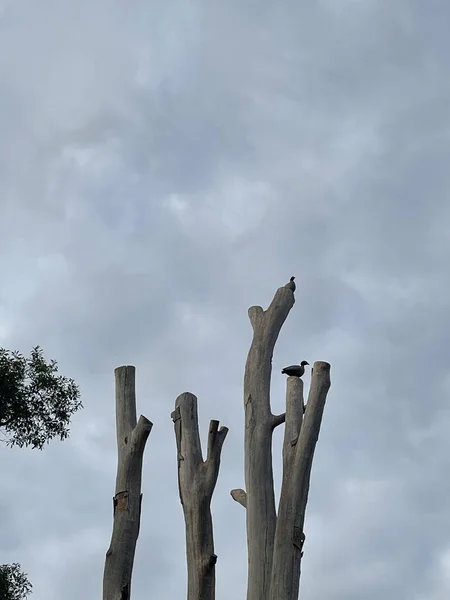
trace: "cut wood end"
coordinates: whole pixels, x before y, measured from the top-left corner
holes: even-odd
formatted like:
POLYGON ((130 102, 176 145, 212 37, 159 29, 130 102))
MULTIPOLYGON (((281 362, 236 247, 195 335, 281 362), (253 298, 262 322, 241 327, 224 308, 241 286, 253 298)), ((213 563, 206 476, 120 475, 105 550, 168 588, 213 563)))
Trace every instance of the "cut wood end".
POLYGON ((325 372, 330 371, 331 367, 331 364, 327 362, 323 361, 318 361, 314 362, 312 370, 315 372, 325 372))
POLYGON ((248 309, 248 314, 252 327, 255 329, 263 316, 264 316, 264 312, 261 306, 253 306, 248 309))
POLYGON ((217 420, 212 420, 210 421, 209 432, 211 433, 216 432, 218 429, 219 425, 219 421, 217 420))
POLYGON ((147 418, 143 415, 140 415, 137 425, 140 428, 150 432, 153 426, 153 423, 147 418))
POLYGON ((123 366, 119 366, 114 369, 114 372, 117 373, 123 370, 131 370, 135 372, 136 368, 135 366, 131 365, 121 365, 123 366))
POLYGON ((135 427, 132 432, 131 441, 132 439, 132 445, 136 448, 140 447, 144 448, 153 426, 153 423, 148 420, 145 416, 141 415, 135 427))
POLYGON ((231 497, 238 503, 240 504, 245 508, 247 508, 247 493, 242 489, 232 489, 230 493, 231 497))
POLYGON ((197 397, 193 394, 189 392, 184 392, 177 397, 175 403, 175 409, 177 409, 182 404, 196 404, 197 400, 197 397))
POLYGON ((227 427, 223 426, 218 429, 219 425, 219 420, 211 420, 209 429, 208 440, 207 461, 215 461, 217 465, 220 460, 221 450, 226 437, 228 432, 229 431, 227 427))
POLYGON ((173 411, 172 410, 171 417, 174 422, 180 419, 181 419, 180 411, 179 406, 173 411))

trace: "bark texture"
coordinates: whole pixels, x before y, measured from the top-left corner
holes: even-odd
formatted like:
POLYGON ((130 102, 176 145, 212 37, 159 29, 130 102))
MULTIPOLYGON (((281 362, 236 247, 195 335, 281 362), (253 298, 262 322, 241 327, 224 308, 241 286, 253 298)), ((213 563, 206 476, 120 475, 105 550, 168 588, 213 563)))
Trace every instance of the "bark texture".
POLYGON ((315 447, 317 442, 327 395, 330 385, 330 364, 325 362, 315 362, 313 368, 307 406, 303 417, 303 382, 295 377, 288 377, 287 382, 286 405, 286 422, 283 449, 283 477, 276 528, 272 572, 270 600, 297 600, 299 593, 299 586, 302 551, 305 536, 303 530, 310 483, 310 477, 315 447))
POLYGON ((178 397, 172 414, 177 446, 179 494, 184 513, 186 532, 186 547, 188 574, 188 600, 215 600, 215 566, 217 558, 214 552, 213 526, 210 506, 212 497, 218 477, 222 447, 228 431, 226 427, 219 428, 219 422, 214 420, 210 421, 206 462, 203 461, 198 422, 197 399, 193 394, 186 392, 178 397))
POLYGON ((138 422, 136 414, 135 377, 135 366, 122 366, 115 369, 116 399, 116 421, 118 456, 118 462, 115 493, 113 500, 113 529, 111 543, 106 555, 103 583, 103 600, 130 600, 131 582, 136 545, 139 533, 142 495, 141 488, 143 457, 146 443, 153 424, 145 417, 141 415, 138 422))
POLYGON ((247 600, 267 600, 269 596, 276 518, 272 460, 272 436, 274 427, 285 420, 272 414, 270 404, 270 388, 273 350, 281 328, 295 302, 293 290, 283 287, 278 289, 269 308, 265 311, 259 306, 251 307, 248 312, 253 329, 253 338, 246 363, 244 381, 245 433, 245 470, 248 561, 248 577, 247 600))

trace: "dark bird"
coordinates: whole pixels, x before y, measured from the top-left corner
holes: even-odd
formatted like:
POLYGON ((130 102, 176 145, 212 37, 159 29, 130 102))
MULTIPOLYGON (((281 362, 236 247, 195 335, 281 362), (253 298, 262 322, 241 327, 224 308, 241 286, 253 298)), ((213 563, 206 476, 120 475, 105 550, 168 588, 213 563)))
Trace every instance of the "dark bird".
POLYGON ((294 281, 295 277, 293 275, 290 279, 289 283, 288 283, 283 287, 285 287, 292 290, 294 293, 296 289, 296 285, 294 281))
POLYGON ((302 377, 305 371, 305 365, 309 365, 310 364, 306 361, 302 361, 300 365, 292 365, 285 368, 281 371, 281 373, 290 376, 302 377))

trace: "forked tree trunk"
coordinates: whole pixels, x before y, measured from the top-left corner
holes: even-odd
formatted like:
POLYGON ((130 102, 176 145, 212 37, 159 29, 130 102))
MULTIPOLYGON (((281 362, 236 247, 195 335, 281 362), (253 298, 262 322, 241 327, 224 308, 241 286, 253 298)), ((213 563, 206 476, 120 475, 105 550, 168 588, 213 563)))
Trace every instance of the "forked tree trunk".
POLYGON ((275 344, 282 326, 295 301, 293 292, 288 285, 278 289, 269 308, 265 311, 259 306, 249 308, 249 315, 253 330, 253 338, 246 364, 244 384, 245 426, 245 473, 246 491, 237 489, 231 491, 232 498, 247 509, 248 580, 247 600, 297 600, 299 590, 300 564, 304 539, 303 528, 313 454, 319 431, 327 393, 330 386, 330 364, 318 361, 314 365, 307 409, 303 417, 303 381, 296 377, 289 377, 287 384, 286 413, 278 416, 272 414, 270 404, 270 389, 272 358, 275 344), (286 422, 283 449, 283 478, 278 517, 275 506, 272 459, 272 436, 274 428, 282 422, 286 422))
POLYGON ((305 540, 303 529, 310 482, 310 477, 315 447, 318 437, 327 394, 330 387, 330 364, 325 362, 315 362, 312 371, 311 384, 305 413, 303 418, 303 383, 298 377, 288 377, 287 382, 285 437, 283 447, 283 477, 276 529, 273 561, 270 600, 297 600, 299 593, 300 570, 303 544, 305 540))
POLYGON ((103 600, 130 600, 131 588, 131 581, 136 545, 139 533, 142 495, 141 486, 143 457, 146 443, 153 424, 145 417, 141 415, 137 423, 136 415, 135 378, 135 366, 123 366, 115 369, 116 397, 116 421, 118 456, 118 462, 115 492, 113 500, 113 529, 111 543, 106 555, 103 583, 103 600))
POLYGON ((188 574, 188 600, 215 600, 215 566, 217 558, 214 552, 213 525, 210 504, 219 473, 221 450, 228 431, 226 427, 218 428, 220 422, 212 420, 209 428, 207 458, 203 461, 198 422, 197 399, 194 395, 187 392, 178 396, 172 416, 177 444, 178 478, 180 498, 184 513, 186 532, 186 547, 188 574))
MULTIPOLYGON (((313 457, 330 382, 330 365, 325 362, 314 362, 307 405, 304 413, 303 381, 296 377, 287 377, 286 414, 272 415, 270 403, 270 389, 273 351, 281 328, 295 302, 293 290, 289 284, 278 289, 268 310, 256 306, 249 308, 249 316, 253 329, 253 338, 246 362, 244 384, 245 432, 245 476, 246 490, 232 490, 231 496, 247 510, 248 581, 247 600, 298 600, 302 550, 305 537, 303 531, 313 457), (274 428, 285 422, 285 433, 283 445, 283 476, 278 516, 276 512, 272 460, 272 437, 274 428)), ((188 600, 215 600, 215 566, 217 558, 214 552, 213 526, 210 506, 219 471, 221 452, 228 430, 216 421, 210 421, 207 456, 203 461, 199 432, 196 397, 188 392, 178 396, 172 416, 177 445, 179 491, 185 519, 188 578, 188 600)), ((135 367, 119 367, 116 371, 116 405, 118 460, 112 541, 106 556, 103 593, 103 600, 130 600, 131 577, 140 521, 142 464, 145 444, 153 425, 142 415, 136 425, 135 367)))
POLYGON ((295 301, 293 292, 287 288, 283 287, 278 289, 269 308, 265 311, 259 306, 249 308, 249 316, 253 329, 253 338, 246 364, 244 381, 245 431, 244 449, 245 453, 245 480, 247 496, 247 515, 248 576, 247 600, 267 600, 269 592, 276 521, 276 515, 272 459, 272 438, 273 430, 280 420, 272 414, 270 404, 270 388, 273 350, 281 328, 295 301))

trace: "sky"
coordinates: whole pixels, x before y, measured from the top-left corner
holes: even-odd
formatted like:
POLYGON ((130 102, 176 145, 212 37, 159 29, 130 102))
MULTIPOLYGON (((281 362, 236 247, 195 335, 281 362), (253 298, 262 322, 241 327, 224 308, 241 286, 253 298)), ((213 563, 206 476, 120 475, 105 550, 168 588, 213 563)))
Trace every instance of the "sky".
MULTIPOLYGON (((243 487, 243 370, 252 334, 246 311, 250 305, 268 306, 276 289, 296 275, 296 302, 280 334, 273 361, 272 412, 283 411, 285 381, 280 369, 299 360, 331 362, 332 382, 315 457, 307 513, 301 591, 302 600, 445 600, 450 597, 450 371, 448 358, 450 342, 450 201, 450 121, 449 4, 443 0, 318 0, 307 2, 168 0, 1 0, 0 13, 0 345, 27 354, 38 343, 80 387, 84 409, 73 417, 70 440, 50 443, 42 452, 0 445, 0 563, 20 562, 33 584, 33 600, 100 599, 104 562, 112 531, 112 502, 117 462, 114 413, 114 367, 135 364, 138 411, 155 423, 144 454, 143 511, 132 584, 133 600, 178 600, 186 591, 184 526, 177 488, 176 448, 171 415, 177 395, 188 390, 198 397, 203 444, 210 418, 229 427, 213 504, 217 566, 217 600, 242 600, 246 594, 245 510, 230 498, 230 489, 243 487)), ((274 435, 276 490, 279 494, 282 427, 274 435)))

